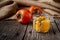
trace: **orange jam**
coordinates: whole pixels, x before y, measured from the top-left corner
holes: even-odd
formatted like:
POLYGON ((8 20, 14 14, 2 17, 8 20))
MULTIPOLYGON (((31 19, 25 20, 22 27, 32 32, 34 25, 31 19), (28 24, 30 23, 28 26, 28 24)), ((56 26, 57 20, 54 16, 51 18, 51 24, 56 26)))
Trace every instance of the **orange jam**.
POLYGON ((50 28, 50 20, 49 19, 45 19, 47 18, 43 16, 41 16, 37 17, 37 18, 33 20, 33 29, 38 32, 48 32, 50 28))

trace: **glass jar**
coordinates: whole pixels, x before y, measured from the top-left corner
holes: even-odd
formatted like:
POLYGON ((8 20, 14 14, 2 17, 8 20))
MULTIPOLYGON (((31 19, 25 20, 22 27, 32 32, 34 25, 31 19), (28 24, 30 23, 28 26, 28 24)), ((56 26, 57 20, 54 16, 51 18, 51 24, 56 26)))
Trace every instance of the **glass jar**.
POLYGON ((35 17, 33 20, 33 29, 37 32, 48 32, 50 28, 50 20, 48 19, 44 16, 37 16, 39 17, 35 17))

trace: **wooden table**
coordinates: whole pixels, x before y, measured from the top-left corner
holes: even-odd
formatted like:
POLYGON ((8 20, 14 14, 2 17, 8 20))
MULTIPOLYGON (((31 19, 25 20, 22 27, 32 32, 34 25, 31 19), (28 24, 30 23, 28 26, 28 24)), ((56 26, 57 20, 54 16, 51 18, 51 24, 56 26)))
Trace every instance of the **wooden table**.
POLYGON ((50 18, 51 22, 51 26, 49 27, 51 27, 49 32, 47 33, 38 33, 32 30, 32 23, 26 24, 22 25, 24 24, 19 23, 14 20, 9 20, 11 19, 8 20, 0 21, 0 40, 60 40, 60 18, 50 18), (53 20, 52 21, 52 19, 53 19, 53 20))

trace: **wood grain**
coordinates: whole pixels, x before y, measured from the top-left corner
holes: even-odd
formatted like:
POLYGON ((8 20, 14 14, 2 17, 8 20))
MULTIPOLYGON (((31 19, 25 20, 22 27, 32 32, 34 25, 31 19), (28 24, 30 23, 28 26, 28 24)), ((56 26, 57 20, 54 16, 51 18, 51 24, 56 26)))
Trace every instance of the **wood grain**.
POLYGON ((0 40, 22 40, 23 37, 26 29, 27 25, 23 25, 19 23, 18 23, 15 21, 0 21, 0 40))

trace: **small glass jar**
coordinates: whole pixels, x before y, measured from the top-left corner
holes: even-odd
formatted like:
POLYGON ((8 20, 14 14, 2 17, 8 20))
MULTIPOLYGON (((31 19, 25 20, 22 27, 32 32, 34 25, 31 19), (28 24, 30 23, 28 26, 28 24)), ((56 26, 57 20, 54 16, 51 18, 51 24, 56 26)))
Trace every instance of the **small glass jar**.
POLYGON ((37 32, 48 32, 50 28, 50 20, 48 19, 44 16, 37 16, 39 17, 35 17, 33 20, 33 29, 37 32))

